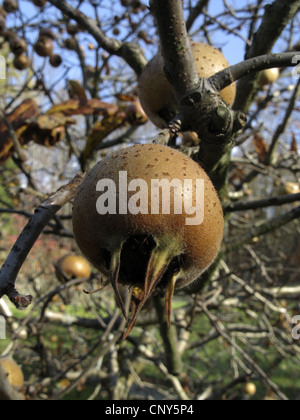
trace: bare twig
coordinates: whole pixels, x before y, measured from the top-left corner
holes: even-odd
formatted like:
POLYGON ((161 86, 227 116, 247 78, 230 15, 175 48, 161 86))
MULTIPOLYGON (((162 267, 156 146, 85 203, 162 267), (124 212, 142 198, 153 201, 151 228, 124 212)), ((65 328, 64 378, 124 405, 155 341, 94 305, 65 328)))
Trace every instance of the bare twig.
POLYGON ((254 74, 266 69, 277 67, 293 67, 297 65, 297 62, 293 58, 299 53, 295 52, 287 52, 289 53, 276 54, 264 55, 249 59, 241 62, 217 73, 209 78, 210 82, 215 86, 217 90, 221 90, 228 86, 232 83, 248 75, 254 74))
POLYGON ((242 211, 260 209, 270 207, 282 206, 282 205, 294 203, 300 201, 300 193, 296 194, 292 194, 283 196, 273 197, 265 199, 247 202, 242 202, 229 205, 224 208, 224 212, 227 213, 242 211))
POLYGON ((300 207, 298 207, 282 215, 272 218, 272 219, 255 224, 249 231, 249 232, 238 239, 236 239, 225 242, 226 246, 226 253, 230 252, 238 248, 244 244, 251 242, 253 239, 263 235, 265 235, 278 229, 286 225, 296 219, 300 218, 300 207))
POLYGON ((67 203, 75 197, 78 187, 81 184, 83 177, 79 175, 67 185, 61 188, 37 208, 35 212, 17 240, 15 244, 0 271, 0 299, 5 293, 18 308, 26 308, 32 301, 32 296, 21 296, 15 288, 15 282, 18 274, 31 249, 46 225, 53 216, 67 203))
POLYGON ((223 339, 239 353, 247 363, 262 379, 272 390, 281 400, 288 400, 288 398, 282 393, 278 387, 268 376, 257 364, 248 354, 248 353, 241 348, 236 342, 232 340, 226 332, 224 327, 217 317, 212 314, 208 309, 204 303, 199 302, 200 307, 207 316, 216 330, 223 339))
POLYGON ((105 33, 101 30, 96 21, 89 18, 70 4, 63 0, 49 0, 49 2, 58 9, 66 16, 76 21, 79 25, 90 33, 95 39, 100 47, 104 49, 109 53, 123 58, 138 75, 140 74, 147 63, 147 61, 142 50, 137 43, 123 43, 115 39, 107 37, 105 33))

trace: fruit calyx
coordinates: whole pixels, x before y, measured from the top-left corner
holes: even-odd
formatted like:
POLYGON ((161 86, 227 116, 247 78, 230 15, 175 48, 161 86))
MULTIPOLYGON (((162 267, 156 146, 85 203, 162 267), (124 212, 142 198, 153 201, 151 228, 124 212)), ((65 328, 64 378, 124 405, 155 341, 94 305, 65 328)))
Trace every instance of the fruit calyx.
MULTIPOLYGON (((145 303, 149 300, 159 285, 162 289, 165 288, 166 310, 169 326, 171 322, 171 306, 177 277, 180 271, 180 257, 183 252, 181 242, 170 238, 164 237, 158 237, 154 239, 155 246, 148 249, 149 257, 146 268, 146 275, 140 280, 139 278, 133 285, 131 289, 131 318, 129 326, 124 334, 123 339, 127 338, 135 324, 138 316, 145 303)), ((125 243, 129 240, 134 240, 134 238, 128 238, 119 245, 111 257, 110 268, 110 281, 115 293, 117 301, 125 318, 128 316, 126 312, 125 305, 119 290, 121 261, 123 257, 122 253, 125 243)))

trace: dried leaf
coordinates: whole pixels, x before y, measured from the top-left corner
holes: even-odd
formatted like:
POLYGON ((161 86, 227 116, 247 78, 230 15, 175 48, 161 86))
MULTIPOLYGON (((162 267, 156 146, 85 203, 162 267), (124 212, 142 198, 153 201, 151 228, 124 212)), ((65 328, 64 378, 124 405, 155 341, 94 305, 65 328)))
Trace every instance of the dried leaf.
POLYGON ((51 114, 60 113, 67 115, 104 115, 108 114, 113 115, 118 111, 119 107, 114 104, 105 103, 98 99, 92 99, 83 104, 80 103, 80 100, 76 99, 72 99, 54 106, 47 112, 47 115, 51 114))
MULTIPOLYGON (((6 116, 7 120, 10 122, 18 137, 22 146, 25 144, 24 139, 20 138, 21 133, 25 130, 27 125, 27 121, 37 116, 39 112, 37 105, 32 99, 27 99, 14 109, 11 113, 6 116)), ((4 163, 13 153, 14 149, 13 145, 13 141, 9 133, 6 123, 0 119, 0 164, 4 163)))
POLYGON ((76 121, 70 117, 66 116, 62 113, 52 113, 54 114, 46 115, 41 115, 36 118, 36 123, 39 127, 40 129, 45 130, 51 130, 60 126, 68 126, 76 123, 76 121))
POLYGON ((257 152, 259 160, 262 164, 264 162, 267 155, 269 151, 269 147, 265 142, 263 138, 260 134, 255 134, 253 142, 254 140, 255 151, 257 152))
POLYGON ((88 101, 87 96, 85 91, 81 84, 78 81, 70 80, 68 82, 69 95, 71 99, 79 99, 79 100, 81 104, 84 104, 88 101))
POLYGON ((102 119, 102 120, 95 124, 92 131, 87 139, 85 148, 82 155, 83 162, 85 162, 92 154, 106 137, 118 128, 122 127, 126 122, 126 115, 123 111, 119 111, 114 115, 108 115, 102 119))
POLYGON ((61 103, 50 108, 46 113, 46 115, 48 115, 58 113, 62 113, 65 115, 72 115, 76 113, 80 105, 80 101, 77 99, 71 99, 69 100, 61 103))
POLYGON ((298 146, 295 133, 292 133, 292 139, 291 148, 291 152, 298 153, 298 146))

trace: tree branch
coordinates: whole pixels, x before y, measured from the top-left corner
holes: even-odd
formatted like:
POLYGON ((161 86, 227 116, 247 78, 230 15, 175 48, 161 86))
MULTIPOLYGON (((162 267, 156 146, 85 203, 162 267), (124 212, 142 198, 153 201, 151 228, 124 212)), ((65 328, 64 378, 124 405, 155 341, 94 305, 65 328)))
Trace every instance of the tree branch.
MULTIPOLYGON (((295 16, 300 6, 300 0, 275 0, 272 4, 268 4, 265 8, 265 14, 260 27, 255 34, 252 45, 247 51, 245 58, 248 59, 270 53, 273 47, 285 28, 293 17, 295 16)), ((244 78, 239 82, 238 87, 237 97, 234 105, 234 109, 247 112, 250 107, 258 78, 258 74, 253 74, 244 78)))
POLYGON ((292 194, 288 195, 276 197, 272 197, 267 199, 259 200, 248 202, 242 202, 234 204, 227 205, 224 209, 224 213, 229 213, 241 211, 253 210, 265 208, 270 207, 281 206, 287 204, 296 203, 294 202, 300 201, 300 194, 292 194))
POLYGON ((94 37, 100 47, 104 49, 109 53, 123 58, 136 73, 138 75, 140 74, 147 63, 147 61, 142 50, 138 44, 132 43, 123 43, 115 39, 107 37, 103 31, 98 26, 97 22, 88 17, 65 1, 63 0, 49 0, 49 2, 58 9, 66 16, 74 20, 94 37))
POLYGON ((209 0, 199 0, 197 4, 197 5, 192 8, 189 16, 187 20, 186 26, 188 31, 190 31, 193 25, 196 20, 201 14, 206 7, 208 6, 209 0))
POLYGON ((263 235, 265 235, 278 229, 286 225, 296 219, 300 218, 300 206, 282 215, 278 216, 266 221, 260 222, 256 224, 250 229, 248 233, 241 237, 237 241, 236 239, 225 242, 226 246, 226 254, 239 248, 243 245, 252 241, 253 239, 263 235))
POLYGON ((271 165, 276 162, 275 156, 279 141, 281 136, 285 131, 287 127, 295 107, 295 105, 299 97, 300 93, 300 77, 299 75, 299 79, 291 99, 283 120, 281 124, 278 127, 273 137, 269 151, 264 162, 267 166, 271 165))
POLYGON ((209 78, 210 82, 214 85, 216 89, 220 91, 227 87, 235 81, 237 81, 242 78, 249 75, 256 74, 261 71, 267 69, 273 68, 290 67, 296 66, 299 62, 292 61, 295 56, 300 54, 297 52, 287 52, 289 53, 276 54, 264 55, 249 59, 241 62, 217 73, 209 78))
POLYGON ((160 37, 162 56, 164 57, 165 71, 167 77, 174 89, 175 95, 179 103, 185 97, 199 88, 199 77, 195 65, 191 48, 190 39, 187 32, 183 13, 182 2, 177 0, 166 0, 162 1, 156 0, 150 0, 150 8, 156 19, 160 37))
POLYGON ((18 274, 31 249, 46 225, 53 216, 67 203, 75 197, 77 190, 83 179, 82 175, 77 177, 67 185, 60 189, 38 207, 19 237, 7 258, 0 271, 0 299, 5 293, 13 303, 20 309, 28 307, 31 304, 32 298, 31 296, 23 296, 19 294, 15 288, 15 282, 18 274))
POLYGON ((281 400, 288 400, 288 398, 282 393, 278 387, 257 364, 248 354, 248 353, 243 350, 236 342, 232 340, 226 332, 224 327, 221 323, 208 309, 204 303, 200 302, 199 301, 199 305, 203 311, 207 316, 214 327, 221 337, 233 348, 240 353, 243 358, 247 363, 259 376, 273 391, 281 400))

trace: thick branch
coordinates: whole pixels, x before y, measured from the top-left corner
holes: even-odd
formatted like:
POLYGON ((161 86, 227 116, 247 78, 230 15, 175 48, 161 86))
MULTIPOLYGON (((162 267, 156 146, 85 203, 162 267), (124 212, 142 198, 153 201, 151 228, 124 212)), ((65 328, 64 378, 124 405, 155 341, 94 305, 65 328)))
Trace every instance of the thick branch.
POLYGON ((210 82, 215 86, 217 90, 221 91, 232 83, 244 77, 252 74, 256 74, 261 71, 267 69, 273 68, 290 67, 296 66, 299 62, 292 59, 296 56, 300 54, 296 52, 290 52, 288 53, 265 55, 249 59, 245 61, 239 63, 217 73, 209 78, 210 82))
POLYGON ((107 37, 97 24, 97 22, 87 17, 83 13, 76 9, 64 0, 49 0, 49 2, 58 9, 66 16, 74 20, 94 37, 100 47, 104 49, 109 53, 123 58, 136 73, 138 75, 140 75, 147 62, 143 52, 139 45, 134 43, 123 43, 115 39, 107 37))
POLYGON ((175 95, 179 103, 188 94, 196 90, 199 85, 199 77, 195 67, 190 41, 186 28, 181 0, 152 0, 150 3, 152 11, 155 16, 160 36, 162 56, 163 56, 165 65, 165 72, 174 89, 175 95))
POLYGON ((32 299, 31 296, 20 296, 15 287, 15 282, 18 274, 31 249, 46 225, 47 225, 50 219, 68 202, 73 199, 77 192, 78 187, 82 181, 82 176, 78 176, 69 184, 59 190, 53 195, 39 206, 19 237, 2 267, 0 271, 0 299, 5 293, 18 308, 26 307, 30 304, 32 299))

